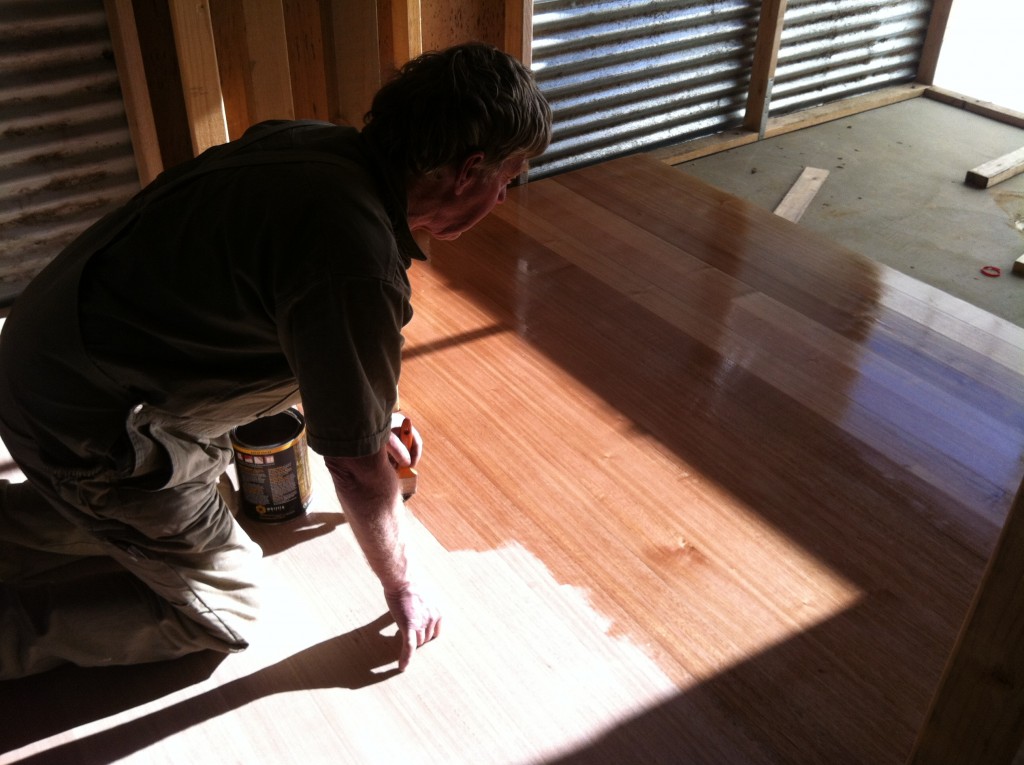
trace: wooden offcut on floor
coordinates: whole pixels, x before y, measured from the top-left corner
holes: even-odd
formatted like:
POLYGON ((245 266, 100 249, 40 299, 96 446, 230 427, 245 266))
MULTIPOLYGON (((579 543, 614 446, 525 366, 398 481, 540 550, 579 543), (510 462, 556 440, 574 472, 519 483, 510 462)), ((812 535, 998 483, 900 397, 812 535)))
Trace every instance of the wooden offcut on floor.
POLYGON ((265 550, 268 600, 262 632, 246 654, 104 670, 66 669, 0 686, 0 762, 51 763, 532 763, 606 765, 669 763, 899 763, 908 756, 1024 469, 1024 331, 650 159, 633 156, 512 189, 507 202, 457 242, 432 244, 431 262, 412 268, 416 315, 408 329, 401 398, 427 443, 410 509, 421 562, 446 607, 443 636, 417 653, 409 672, 396 674, 392 624, 322 473, 308 518, 282 526, 246 526, 265 550))

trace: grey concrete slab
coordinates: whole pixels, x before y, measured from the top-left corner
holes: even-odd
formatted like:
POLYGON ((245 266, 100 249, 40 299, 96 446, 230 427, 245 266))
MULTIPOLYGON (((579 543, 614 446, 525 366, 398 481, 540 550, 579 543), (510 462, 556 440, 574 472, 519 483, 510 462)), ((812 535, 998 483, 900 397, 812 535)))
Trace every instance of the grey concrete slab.
POLYGON ((775 208, 806 166, 825 168, 831 173, 798 224, 1019 325, 1024 327, 1024 277, 1010 273, 1013 262, 1024 253, 1024 174, 982 191, 963 184, 967 170, 1024 146, 1024 130, 921 97, 677 165, 679 169, 770 210, 775 208), (979 269, 992 265, 1003 270, 999 278, 985 277, 979 269))

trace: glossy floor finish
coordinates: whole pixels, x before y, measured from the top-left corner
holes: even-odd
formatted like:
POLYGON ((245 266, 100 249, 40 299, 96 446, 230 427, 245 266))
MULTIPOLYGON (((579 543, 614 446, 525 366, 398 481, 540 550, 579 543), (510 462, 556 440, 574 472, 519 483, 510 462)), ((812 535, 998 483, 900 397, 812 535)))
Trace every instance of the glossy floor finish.
POLYGON ((321 474, 312 513, 301 523, 251 529, 264 548, 269 577, 268 638, 219 663, 204 657, 141 668, 64 671, 0 687, 4 718, 18 720, 0 762, 92 762, 117 757, 140 762, 576 763, 590 765, 637 763, 899 763, 908 754, 1024 469, 1024 331, 650 159, 633 156, 517 188, 492 216, 454 243, 432 243, 431 263, 413 267, 415 317, 408 330, 401 398, 428 443, 411 509, 422 559, 446 605, 445 635, 418 654, 410 671, 396 676, 380 601, 321 474))

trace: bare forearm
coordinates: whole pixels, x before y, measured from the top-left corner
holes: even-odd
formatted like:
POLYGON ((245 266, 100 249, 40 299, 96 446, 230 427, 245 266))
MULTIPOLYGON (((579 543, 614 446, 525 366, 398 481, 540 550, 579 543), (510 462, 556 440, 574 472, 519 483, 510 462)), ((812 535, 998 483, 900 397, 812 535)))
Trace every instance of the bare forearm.
POLYGON ((399 669, 404 671, 416 650, 439 635, 441 616, 432 598, 426 594, 422 585, 415 582, 404 533, 405 509, 400 497, 398 481, 384 448, 379 454, 359 459, 327 458, 326 462, 332 476, 338 496, 359 545, 383 587, 386 601, 401 635, 401 649, 398 662, 399 669))
POLYGON ((350 460, 327 460, 337 494, 356 539, 370 566, 387 592, 399 591, 409 583, 409 565, 403 528, 404 506, 399 495, 397 477, 385 456, 374 456, 358 462, 350 460))

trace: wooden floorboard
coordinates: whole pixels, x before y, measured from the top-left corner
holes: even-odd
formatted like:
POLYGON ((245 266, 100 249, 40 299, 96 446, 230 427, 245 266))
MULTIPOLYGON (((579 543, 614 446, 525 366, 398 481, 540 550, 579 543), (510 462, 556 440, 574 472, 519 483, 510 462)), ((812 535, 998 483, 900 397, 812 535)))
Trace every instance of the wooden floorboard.
POLYGON ((218 661, 204 655, 146 668, 68 669, 0 686, 0 763, 182 762, 523 763, 618 765, 625 763, 899 763, 908 755, 1024 468, 1024 332, 650 159, 633 156, 513 189, 506 204, 455 243, 432 243, 431 261, 412 269, 416 315, 408 329, 401 398, 427 442, 416 494, 409 503, 423 560, 447 609, 443 636, 416 655, 410 671, 396 675, 391 625, 321 469, 309 517, 285 526, 248 526, 266 554, 268 604, 262 635, 247 652, 218 661))

